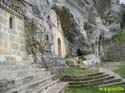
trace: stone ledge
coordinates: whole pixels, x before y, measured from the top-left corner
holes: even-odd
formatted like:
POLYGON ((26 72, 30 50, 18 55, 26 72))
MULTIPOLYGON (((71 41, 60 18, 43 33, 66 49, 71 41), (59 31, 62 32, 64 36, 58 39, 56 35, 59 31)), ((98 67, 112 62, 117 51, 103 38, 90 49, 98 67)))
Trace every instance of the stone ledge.
POLYGON ((19 17, 19 18, 23 18, 25 17, 21 14, 20 14, 9 7, 2 2, 0 2, 0 8, 2 8, 9 12, 10 13, 15 15, 19 17))

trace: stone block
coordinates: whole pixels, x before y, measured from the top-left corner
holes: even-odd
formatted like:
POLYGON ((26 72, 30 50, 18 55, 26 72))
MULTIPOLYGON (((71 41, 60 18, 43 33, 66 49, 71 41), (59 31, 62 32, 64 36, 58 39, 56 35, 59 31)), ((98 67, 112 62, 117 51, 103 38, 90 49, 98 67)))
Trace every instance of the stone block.
POLYGON ((11 48, 14 49, 18 50, 18 44, 15 43, 11 43, 11 48))
POLYGON ((13 42, 15 41, 15 36, 14 35, 10 35, 10 41, 14 41, 13 42))
POLYGON ((4 24, 6 27, 7 23, 7 18, 2 17, 1 21, 3 25, 4 24))
POLYGON ((2 23, 2 16, 0 16, 0 23, 2 23))
POLYGON ((0 39, 5 40, 5 41, 9 40, 9 38, 8 34, 4 32, 0 32, 0 39))
POLYGON ((11 55, 11 50, 7 49, 4 49, 0 48, 0 54, 7 55, 11 55))
POLYGON ((3 10, 4 9, 0 8, 0 16, 4 15, 3 14, 3 10))
POLYGON ((17 25, 17 30, 22 31, 24 31, 24 27, 20 25, 17 25))
POLYGON ((17 55, 16 50, 12 50, 12 54, 15 55, 17 55))
POLYGON ((27 37, 25 36, 27 35, 23 32, 19 32, 19 36, 23 38, 27 37))
POLYGON ((9 15, 7 11, 3 10, 3 15, 4 17, 8 17, 8 15, 9 15))
POLYGON ((18 52, 17 50, 16 55, 21 56, 21 54, 19 50, 18 52))
POLYGON ((25 44, 25 39, 20 38, 19 41, 20 44, 25 44))
POLYGON ((3 45, 3 40, 0 40, 0 48, 2 48, 4 44, 3 45))
POLYGON ((8 48, 8 44, 10 44, 6 41, 4 41, 4 48, 8 48))
POLYGON ((7 31, 7 27, 5 25, 3 28, 3 31, 7 31))
POLYGON ((22 53, 20 54, 24 60, 32 60, 30 61, 34 60, 32 58, 28 58, 28 56, 25 50, 24 52, 20 52, 22 53))
POLYGON ((15 34, 16 36, 17 33, 15 29, 8 29, 8 32, 12 34, 15 34))
POLYGON ((25 53, 26 49, 25 45, 20 45, 20 51, 24 51, 25 53))
POLYGON ((2 26, 0 22, 0 31, 2 31, 2 26))

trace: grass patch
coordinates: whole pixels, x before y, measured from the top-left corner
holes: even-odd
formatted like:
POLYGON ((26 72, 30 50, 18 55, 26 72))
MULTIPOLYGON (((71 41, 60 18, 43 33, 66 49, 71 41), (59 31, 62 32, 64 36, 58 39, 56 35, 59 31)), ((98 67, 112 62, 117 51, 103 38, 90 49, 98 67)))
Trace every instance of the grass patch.
POLYGON ((90 87, 76 88, 71 88, 66 90, 65 93, 125 93, 125 89, 125 85, 116 85, 114 86, 104 87, 98 88, 90 87), (120 90, 117 88, 121 88, 124 89, 124 90, 120 90), (112 90, 111 91, 111 89, 112 89, 112 90), (114 89, 116 90, 113 90, 114 89))
POLYGON ((115 72, 121 76, 121 77, 125 78, 125 64, 120 64, 118 68, 115 72))
POLYGON ((102 64, 107 65, 113 64, 113 62, 111 61, 105 61, 103 62, 102 63, 102 64))
MULTIPOLYGON (((117 68, 119 69, 113 71, 118 74, 122 77, 125 78, 125 61, 121 61, 121 63, 120 61, 118 65, 116 65, 116 69, 117 68)), ((109 66, 115 63, 117 62, 103 62, 103 65, 109 66)), ((113 66, 111 66, 111 67, 112 67, 113 66)))
POLYGON ((97 70, 86 69, 82 69, 75 67, 71 67, 69 68, 68 68, 65 70, 64 75, 76 76, 79 75, 88 74, 92 74, 98 72, 97 70))

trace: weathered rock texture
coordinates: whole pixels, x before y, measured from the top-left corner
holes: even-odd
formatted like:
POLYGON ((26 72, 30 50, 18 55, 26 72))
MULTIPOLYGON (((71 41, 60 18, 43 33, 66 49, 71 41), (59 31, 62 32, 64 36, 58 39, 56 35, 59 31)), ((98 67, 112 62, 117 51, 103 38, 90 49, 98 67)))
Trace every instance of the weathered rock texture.
MULTIPOLYGON (((27 39, 28 41, 27 46, 29 54, 33 54, 35 58, 35 61, 41 62, 41 55, 47 54, 47 53, 51 54, 51 46, 53 43, 53 36, 51 31, 54 25, 50 22, 49 17, 49 11, 54 10, 57 14, 61 22, 63 31, 64 31, 64 35, 68 44, 69 45, 67 51, 68 49, 69 54, 75 54, 77 49, 80 48, 83 52, 85 54, 95 54, 99 56, 104 54, 103 48, 106 44, 104 43, 107 42, 111 39, 113 35, 119 32, 120 28, 120 20, 115 20, 120 16, 116 12, 113 6, 116 2, 114 3, 110 0, 6 0, 4 1, 9 1, 10 4, 20 9, 23 13, 25 17, 26 21, 26 27, 27 39)), ((119 7, 117 12, 121 13, 119 7)))
POLYGON ((121 61, 125 59, 125 44, 122 42, 116 42, 110 46, 108 50, 109 51, 105 51, 105 55, 103 59, 103 60, 108 61, 115 61, 116 62, 121 61))

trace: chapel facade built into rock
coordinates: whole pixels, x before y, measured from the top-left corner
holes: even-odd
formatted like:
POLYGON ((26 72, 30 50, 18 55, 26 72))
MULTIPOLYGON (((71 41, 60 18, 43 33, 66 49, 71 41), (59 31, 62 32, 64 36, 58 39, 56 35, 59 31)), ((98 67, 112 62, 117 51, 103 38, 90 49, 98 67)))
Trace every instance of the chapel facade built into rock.
POLYGON ((24 16, 18 12, 16 11, 13 10, 15 9, 11 9, 13 8, 1 2, 0 5, 0 55, 5 56, 11 56, 18 57, 18 59, 22 59, 26 57, 27 56, 26 47, 26 37, 25 33, 24 20, 24 16))

